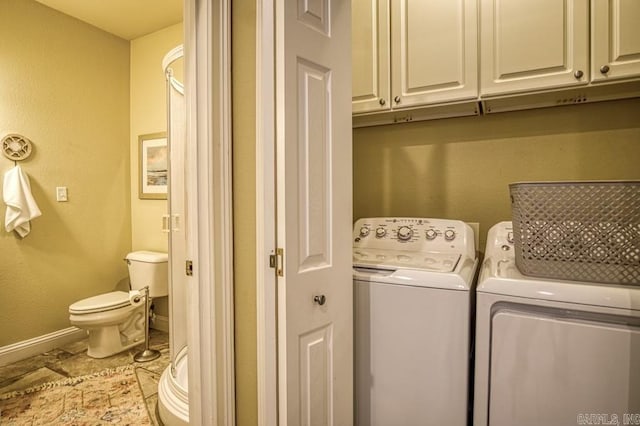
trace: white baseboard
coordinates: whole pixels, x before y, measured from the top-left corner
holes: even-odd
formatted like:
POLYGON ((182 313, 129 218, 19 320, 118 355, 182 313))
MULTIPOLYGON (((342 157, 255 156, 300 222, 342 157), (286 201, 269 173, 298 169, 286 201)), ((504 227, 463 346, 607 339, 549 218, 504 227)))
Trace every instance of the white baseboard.
POLYGON ((163 331, 169 333, 169 318, 166 316, 156 315, 155 318, 150 327, 157 330, 163 331))
POLYGON ((87 336, 87 331, 74 327, 68 327, 68 328, 60 330, 44 335, 5 346, 0 347, 0 366, 1 366, 43 353, 52 349, 83 338, 87 336))

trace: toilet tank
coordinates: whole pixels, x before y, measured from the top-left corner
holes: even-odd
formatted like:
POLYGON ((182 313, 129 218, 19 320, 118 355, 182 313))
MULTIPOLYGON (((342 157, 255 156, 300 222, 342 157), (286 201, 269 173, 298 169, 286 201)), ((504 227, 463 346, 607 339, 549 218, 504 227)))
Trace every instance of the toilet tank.
POLYGON ((168 295, 168 253, 148 251, 136 251, 128 254, 125 259, 127 261, 130 281, 132 290, 140 290, 148 285, 150 297, 162 297, 168 295))

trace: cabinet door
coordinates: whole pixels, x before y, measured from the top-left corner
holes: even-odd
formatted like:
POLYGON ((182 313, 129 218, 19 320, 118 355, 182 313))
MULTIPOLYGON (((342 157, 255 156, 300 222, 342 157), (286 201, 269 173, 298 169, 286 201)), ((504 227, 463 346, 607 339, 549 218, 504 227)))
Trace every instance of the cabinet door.
POLYGON ((390 83, 389 76, 389 35, 389 5, 388 0, 352 0, 352 109, 353 113, 381 111, 390 109, 389 92, 390 83))
POLYGON ((588 27, 589 21, 587 0, 480 0, 481 95, 489 95, 585 84, 589 81, 588 70, 588 27))
POLYGON ((635 77, 640 76, 640 0, 592 0, 592 78, 594 82, 620 78, 635 77))
POLYGON ((392 0, 392 67, 392 87, 393 107, 404 107, 466 99, 477 97, 477 9, 475 0, 392 0))

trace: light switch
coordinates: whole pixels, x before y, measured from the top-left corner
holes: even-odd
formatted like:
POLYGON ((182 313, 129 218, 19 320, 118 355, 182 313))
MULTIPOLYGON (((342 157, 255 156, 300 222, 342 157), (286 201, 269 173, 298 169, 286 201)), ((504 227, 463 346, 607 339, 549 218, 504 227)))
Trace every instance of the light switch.
POLYGON ((56 200, 59 202, 64 202, 68 201, 68 198, 67 187, 56 187, 56 200))

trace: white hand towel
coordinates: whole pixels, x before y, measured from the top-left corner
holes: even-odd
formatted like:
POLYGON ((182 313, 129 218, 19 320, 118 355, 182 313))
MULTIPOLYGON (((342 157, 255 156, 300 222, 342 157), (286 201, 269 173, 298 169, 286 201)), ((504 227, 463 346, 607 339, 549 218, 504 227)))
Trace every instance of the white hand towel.
POLYGON ((3 197, 7 207, 5 219, 5 228, 7 232, 14 231, 23 238, 29 234, 30 230, 30 220, 40 216, 41 212, 31 193, 31 189, 28 176, 22 170, 20 166, 17 165, 5 173, 3 185, 3 197))

